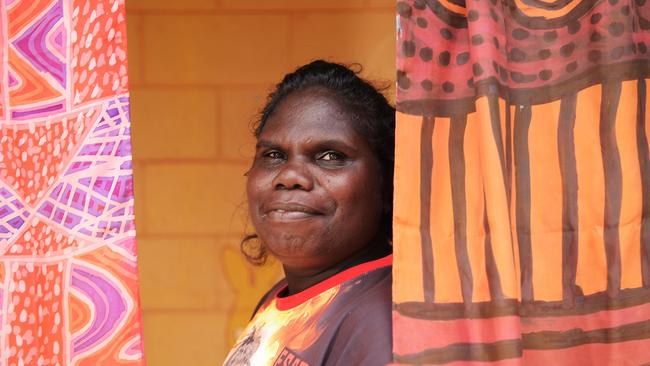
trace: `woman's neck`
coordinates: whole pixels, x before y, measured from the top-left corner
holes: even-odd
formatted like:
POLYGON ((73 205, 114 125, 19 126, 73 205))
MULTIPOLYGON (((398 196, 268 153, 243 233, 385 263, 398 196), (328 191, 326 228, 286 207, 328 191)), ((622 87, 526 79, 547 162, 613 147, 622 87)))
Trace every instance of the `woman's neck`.
POLYGON ((387 243, 381 243, 381 244, 369 246, 331 267, 317 273, 291 269, 284 266, 285 277, 287 282, 288 292, 284 295, 288 296, 298 293, 321 282, 334 275, 356 265, 384 257, 388 255, 392 252, 392 247, 387 243))

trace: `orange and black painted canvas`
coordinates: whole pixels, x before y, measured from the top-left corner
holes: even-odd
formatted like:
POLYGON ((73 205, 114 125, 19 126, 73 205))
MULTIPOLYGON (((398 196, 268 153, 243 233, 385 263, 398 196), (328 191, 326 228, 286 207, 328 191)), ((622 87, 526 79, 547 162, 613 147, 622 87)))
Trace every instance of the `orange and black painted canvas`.
POLYGON ((568 365, 640 365, 650 363, 650 175, 648 106, 650 65, 650 1, 638 0, 406 0, 397 2, 398 73, 393 283, 394 357, 395 364, 568 365))

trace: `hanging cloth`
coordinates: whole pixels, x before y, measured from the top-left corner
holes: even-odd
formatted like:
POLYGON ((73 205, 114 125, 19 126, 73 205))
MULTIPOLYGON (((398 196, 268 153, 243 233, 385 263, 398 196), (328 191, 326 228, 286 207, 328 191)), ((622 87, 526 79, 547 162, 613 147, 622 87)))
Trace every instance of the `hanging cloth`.
POLYGON ((397 2, 397 110, 394 225, 394 359, 396 364, 565 365, 640 365, 650 362, 650 175, 648 105, 650 25, 650 2, 641 0, 414 0, 397 2))
POLYGON ((9 0, 0 2, 0 96, 0 326, 0 366, 22 365, 143 365, 142 343, 136 258, 127 70, 125 9, 123 0, 9 0))

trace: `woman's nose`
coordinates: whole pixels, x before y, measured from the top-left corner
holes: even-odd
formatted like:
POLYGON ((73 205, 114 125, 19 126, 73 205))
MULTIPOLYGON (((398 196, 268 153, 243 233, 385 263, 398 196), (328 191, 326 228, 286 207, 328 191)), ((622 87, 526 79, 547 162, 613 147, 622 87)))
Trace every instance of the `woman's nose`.
POLYGON ((281 166, 273 181, 273 185, 275 189, 300 189, 308 191, 313 190, 313 178, 309 171, 307 165, 298 161, 288 161, 281 166))

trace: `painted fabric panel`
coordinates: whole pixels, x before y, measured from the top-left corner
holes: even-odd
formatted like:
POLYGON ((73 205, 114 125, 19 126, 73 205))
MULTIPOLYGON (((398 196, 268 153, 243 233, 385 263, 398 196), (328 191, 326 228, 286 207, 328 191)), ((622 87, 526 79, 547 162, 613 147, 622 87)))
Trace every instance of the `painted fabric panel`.
POLYGON ((392 255, 349 268, 301 292, 289 296, 283 295, 287 289, 286 281, 282 280, 264 296, 257 311, 226 359, 224 366, 254 365, 259 366, 359 365, 384 365, 391 360, 391 306, 389 298, 391 283, 391 269, 392 255))
POLYGON ((0 323, 0 365, 143 365, 135 239, 126 48, 125 8, 123 0, 1 0, 0 5, 1 62, 0 105, 0 323))
POLYGON ((593 365, 637 365, 650 363, 650 176, 648 102, 650 3, 643 0, 407 0, 397 2, 398 74, 394 241, 394 361, 398 364, 593 365))

